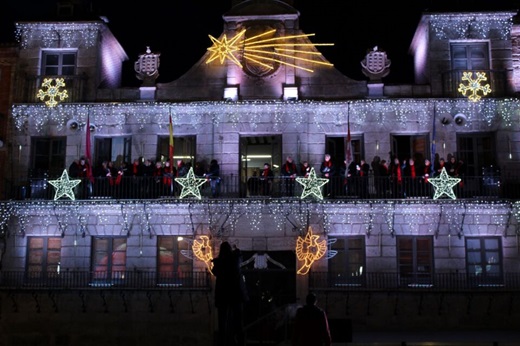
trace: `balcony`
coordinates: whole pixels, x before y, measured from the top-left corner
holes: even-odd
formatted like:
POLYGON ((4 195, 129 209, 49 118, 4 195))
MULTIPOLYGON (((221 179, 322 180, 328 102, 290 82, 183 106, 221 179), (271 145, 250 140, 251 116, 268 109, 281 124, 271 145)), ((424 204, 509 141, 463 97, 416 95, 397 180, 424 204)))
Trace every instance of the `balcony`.
POLYGON ((37 103, 42 102, 37 96, 38 92, 42 87, 43 80, 46 78, 56 79, 54 78, 63 78, 65 83, 65 88, 69 96, 61 102, 67 103, 84 102, 86 96, 87 76, 83 74, 81 75, 68 76, 60 75, 55 76, 47 75, 29 76, 21 77, 18 79, 14 88, 14 97, 13 99, 14 103, 37 103))
POLYGON ((67 270, 58 272, 35 272, 13 271, 0 271, 0 289, 18 290, 31 289, 29 290, 48 289, 70 289, 103 288, 146 290, 184 290, 197 291, 195 290, 208 291, 211 289, 211 277, 209 272, 203 271, 184 272, 176 273, 161 273, 150 270, 116 271, 110 272, 72 271, 67 270))
MULTIPOLYGON (((388 177, 376 177, 371 174, 367 177, 358 177, 347 180, 343 177, 334 177, 322 189, 323 198, 343 200, 372 199, 432 199, 434 192, 434 187, 418 178, 414 179, 403 177, 401 183, 395 183, 388 177)), ((106 177, 95 177, 93 184, 85 178, 75 189, 75 199, 79 200, 122 199, 165 199, 178 198, 181 191, 181 186, 173 181, 172 185, 165 185, 160 177, 141 177, 129 176, 116 180, 106 177)), ((281 176, 276 176, 268 180, 262 180, 257 177, 249 177, 245 180, 237 175, 221 175, 218 191, 217 198, 300 198, 303 186, 294 180, 281 176)), ((465 176, 459 184, 453 187, 453 191, 458 199, 520 199, 520 181, 513 177, 506 177, 482 175, 480 176, 465 176)), ((48 183, 48 179, 58 179, 60 176, 44 176, 30 178, 28 181, 6 182, 6 200, 53 200, 55 191, 54 187, 48 183)), ((201 198, 213 198, 209 180, 200 187, 201 198)))
POLYGON ((442 96, 452 98, 464 98, 469 95, 463 96, 458 90, 460 84, 468 85, 468 83, 462 80, 463 72, 473 72, 473 78, 476 78, 476 72, 484 72, 488 80, 481 83, 482 86, 489 84, 491 91, 486 97, 504 97, 508 95, 507 78, 507 71, 501 70, 502 71, 492 70, 450 70, 442 73, 442 96))
POLYGON ((345 277, 344 273, 324 272, 313 272, 311 271, 309 275, 309 289, 316 291, 334 291, 343 292, 358 291, 362 292, 393 291, 420 292, 450 292, 454 293, 498 291, 502 292, 507 291, 518 291, 520 288, 520 273, 505 273, 504 275, 484 276, 466 273, 443 273, 429 274, 428 276, 404 275, 397 273, 368 273, 358 276, 349 276, 345 277))

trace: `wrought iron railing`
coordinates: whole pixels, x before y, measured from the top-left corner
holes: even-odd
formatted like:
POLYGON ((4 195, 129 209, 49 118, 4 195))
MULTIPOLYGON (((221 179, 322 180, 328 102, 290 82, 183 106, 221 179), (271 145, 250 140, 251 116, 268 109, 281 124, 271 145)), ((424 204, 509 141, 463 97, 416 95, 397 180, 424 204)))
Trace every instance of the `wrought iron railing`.
MULTIPOLYGON (((403 177, 401 181, 397 182, 388 177, 377 177, 370 174, 368 177, 357 177, 348 180, 340 176, 331 178, 321 190, 323 198, 348 199, 432 199, 434 195, 434 187, 420 178, 403 177)), ((164 180, 160 177, 124 177, 119 180, 103 177, 97 177, 92 184, 86 177, 75 189, 75 198, 80 200, 97 199, 145 199, 174 198, 179 197, 182 187, 173 180, 170 184, 164 184, 164 180)), ((219 181, 217 197, 232 198, 272 198, 301 197, 303 186, 294 180, 280 176, 276 176, 268 180, 264 180, 254 177, 244 179, 236 175, 223 175, 219 181)), ((453 190, 457 198, 512 199, 520 199, 520 180, 515 178, 504 179, 499 176, 465 176, 460 183, 454 186, 453 190)), ((55 190, 48 180, 60 178, 43 176, 39 178, 32 178, 25 182, 15 183, 9 182, 6 187, 6 200, 14 199, 52 200, 55 194, 55 190)), ((209 180, 200 187, 201 197, 213 198, 209 180)))
POLYGON ((460 84, 468 85, 468 83, 462 80, 463 72, 472 72, 472 78, 476 80, 476 72, 484 72, 487 79, 486 81, 482 81, 481 85, 489 84, 491 91, 486 97, 503 97, 508 95, 507 84, 507 71, 501 70, 450 70, 442 73, 442 89, 444 97, 452 97, 459 98, 466 97, 458 91, 460 84))
POLYGON ((83 75, 55 75, 57 76, 49 75, 37 75, 27 76, 24 78, 19 78, 17 81, 17 87, 15 87, 14 102, 17 103, 37 103, 42 102, 37 96, 38 90, 42 88, 42 84, 45 78, 55 79, 56 78, 63 78, 65 83, 65 88, 67 91, 68 97, 62 101, 67 103, 76 102, 84 102, 86 96, 87 76, 82 74, 83 75))
POLYGON ((494 290, 499 291, 520 291, 520 273, 506 273, 502 275, 478 275, 466 273, 437 273, 425 275, 415 275, 412 273, 405 275, 398 273, 365 273, 361 275, 353 276, 345 275, 345 273, 333 272, 309 272, 309 289, 317 291, 407 291, 433 291, 440 292, 445 291, 456 292, 494 290))
POLYGON ((161 273, 154 271, 142 271, 138 270, 128 271, 115 271, 111 272, 101 271, 66 271, 56 272, 39 272, 17 271, 0 271, 0 289, 79 289, 92 288, 145 289, 209 290, 211 290, 211 274, 206 271, 200 271, 173 273, 161 273))

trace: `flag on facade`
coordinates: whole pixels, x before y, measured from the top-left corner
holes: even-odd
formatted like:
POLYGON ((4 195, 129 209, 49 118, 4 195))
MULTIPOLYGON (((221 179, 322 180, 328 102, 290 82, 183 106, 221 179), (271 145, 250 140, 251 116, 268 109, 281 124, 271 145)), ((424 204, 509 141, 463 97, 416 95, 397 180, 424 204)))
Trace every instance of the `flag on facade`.
POLYGON ((91 135, 90 126, 90 118, 89 113, 87 117, 86 134, 86 150, 85 154, 87 165, 87 177, 93 184, 94 180, 92 170, 91 148, 91 144, 90 133, 91 135))
POLYGON ((173 127, 171 113, 169 116, 169 159, 171 167, 174 167, 173 156, 174 158, 174 146, 173 131, 173 127))
POLYGON ((348 166, 352 161, 353 159, 352 150, 351 136, 350 127, 350 122, 349 118, 350 116, 348 114, 348 127, 346 140, 345 147, 345 156, 346 164, 347 168, 348 166))

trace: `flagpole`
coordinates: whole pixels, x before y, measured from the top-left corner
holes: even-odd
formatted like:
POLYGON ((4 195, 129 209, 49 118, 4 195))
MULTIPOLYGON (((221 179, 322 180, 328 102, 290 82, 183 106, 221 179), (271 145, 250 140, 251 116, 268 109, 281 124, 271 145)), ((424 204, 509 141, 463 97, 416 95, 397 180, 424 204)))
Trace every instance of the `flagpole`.
POLYGON ((170 189, 171 194, 173 194, 173 178, 174 180, 173 174, 173 170, 175 166, 176 168, 174 161, 174 147, 173 130, 173 126, 171 112, 171 108, 169 108, 169 158, 171 170, 170 189))
POLYGON ((436 144, 436 103, 434 103, 433 114, 433 120, 432 135, 431 154, 431 176, 433 176, 435 171, 435 164, 436 144))

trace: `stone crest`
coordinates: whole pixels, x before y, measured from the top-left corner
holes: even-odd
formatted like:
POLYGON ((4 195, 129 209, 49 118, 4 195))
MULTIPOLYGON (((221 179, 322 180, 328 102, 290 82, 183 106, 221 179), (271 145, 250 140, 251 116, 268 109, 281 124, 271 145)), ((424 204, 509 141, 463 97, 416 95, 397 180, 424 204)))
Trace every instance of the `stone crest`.
POLYGON ((160 64, 160 54, 152 53, 149 46, 147 46, 146 53, 139 56, 139 59, 135 62, 134 67, 135 72, 137 73, 136 76, 138 79, 143 81, 143 85, 148 86, 152 86, 159 75, 158 71, 160 64))
POLYGON ((386 52, 379 50, 376 45, 365 57, 365 59, 361 61, 362 71, 365 76, 369 77, 370 81, 378 81, 389 74, 390 70, 389 68, 391 63, 390 59, 387 58, 386 52))

